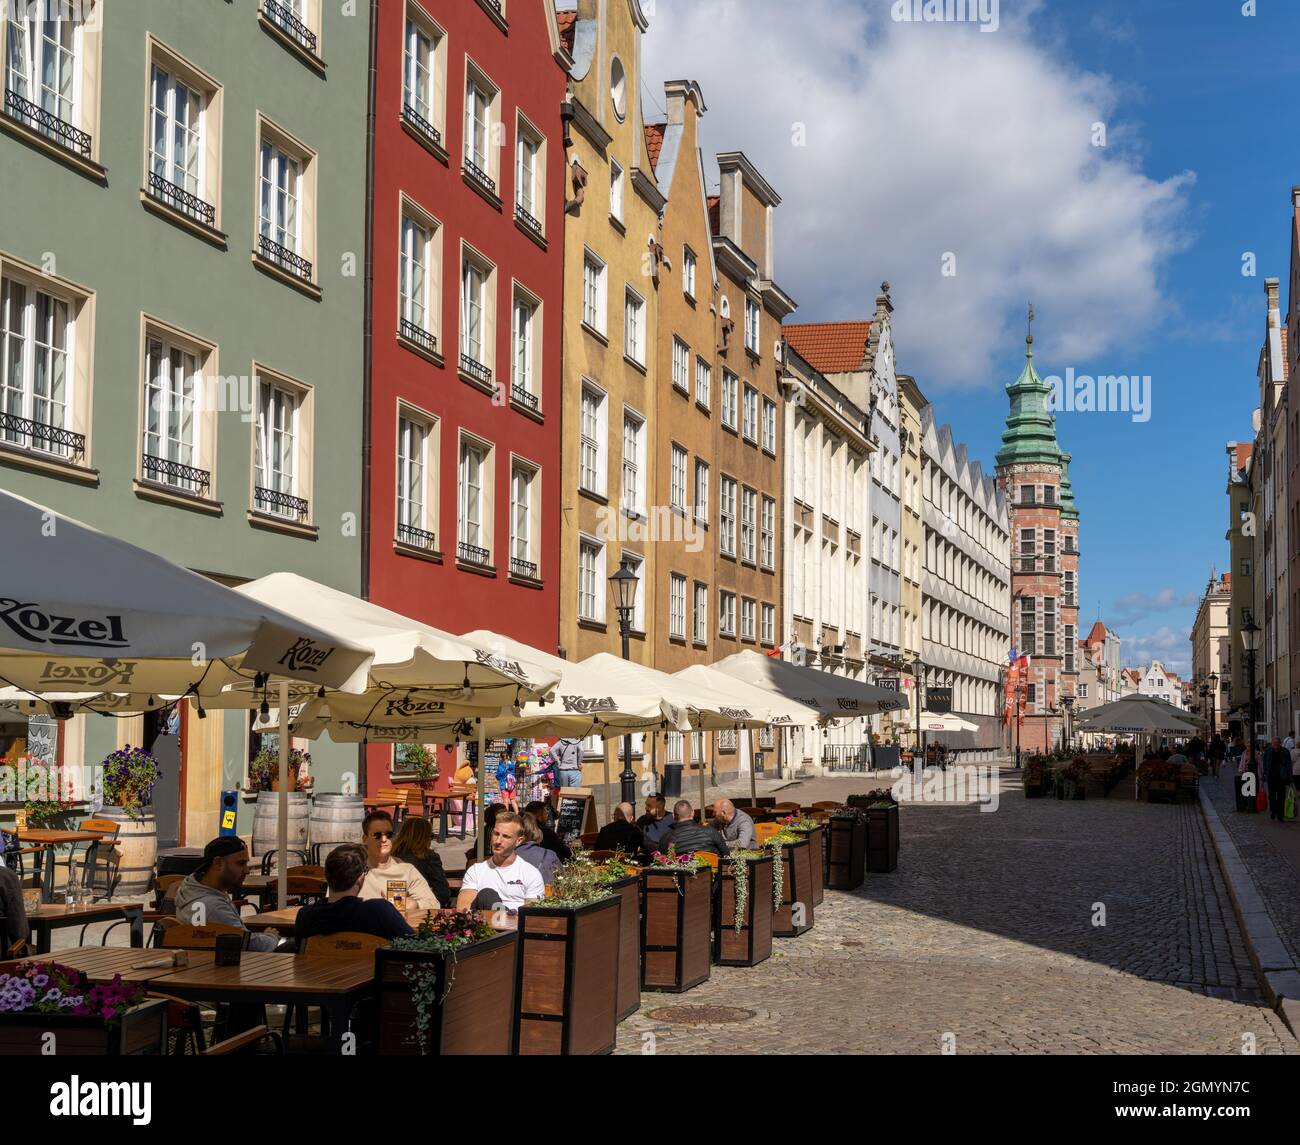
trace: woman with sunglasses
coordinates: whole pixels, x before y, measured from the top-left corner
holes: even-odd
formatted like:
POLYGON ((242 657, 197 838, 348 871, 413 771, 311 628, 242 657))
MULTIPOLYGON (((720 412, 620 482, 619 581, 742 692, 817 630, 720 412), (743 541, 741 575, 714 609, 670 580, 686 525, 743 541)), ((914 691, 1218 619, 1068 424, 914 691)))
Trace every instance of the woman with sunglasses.
POLYGON ((394 858, 392 852, 394 829, 391 816, 386 811, 376 810, 368 813, 362 822, 363 841, 366 845, 369 867, 359 897, 363 899, 386 899, 399 906, 400 910, 430 910, 439 908, 440 903, 423 876, 414 865, 394 858))

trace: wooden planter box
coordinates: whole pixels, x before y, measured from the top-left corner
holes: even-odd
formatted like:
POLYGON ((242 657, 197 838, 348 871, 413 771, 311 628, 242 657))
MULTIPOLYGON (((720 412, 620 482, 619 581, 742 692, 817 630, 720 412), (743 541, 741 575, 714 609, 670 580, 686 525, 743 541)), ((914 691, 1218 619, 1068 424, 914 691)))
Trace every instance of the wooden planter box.
POLYGON ((53 1052, 60 1056, 102 1056, 161 1055, 166 1053, 166 1003, 158 998, 133 1007, 124 1013, 114 1028, 110 1029, 101 1018, 78 1017, 68 1014, 0 1013, 0 1056, 40 1056, 51 1051, 45 1035, 54 1034, 53 1052))
POLYGON ((886 809, 869 809, 867 829, 867 869, 872 872, 887 873, 896 870, 898 863, 899 837, 899 811, 897 805, 886 809))
POLYGON ((867 832, 865 823, 850 817, 833 817, 829 820, 827 836, 828 841, 825 885, 832 889, 851 891, 861 886, 865 880, 866 842, 867 832))
POLYGON ((773 915, 773 935, 783 937, 794 937, 811 929, 814 924, 814 905, 811 885, 812 869, 808 838, 803 838, 796 842, 782 844, 782 856, 784 865, 781 907, 773 915), (794 907, 796 903, 802 906, 802 923, 797 922, 794 907))
POLYGON ((713 957, 716 964, 730 966, 754 966, 766 960, 772 952, 773 888, 773 861, 769 856, 742 860, 748 868, 749 896, 740 931, 735 930, 735 880, 732 871, 734 864, 724 861, 721 865, 715 903, 713 957))
POLYGON ((664 868, 647 868, 641 872, 641 913, 642 989, 682 993, 708 979, 711 972, 710 948, 711 896, 711 871, 706 867, 696 872, 671 870, 664 868))
POLYGON ((814 906, 821 905, 824 899, 826 862, 825 857, 826 833, 824 826, 820 825, 806 831, 795 829, 798 833, 804 835, 809 840, 809 854, 812 901, 814 906))
POLYGON ((518 1054, 587 1055, 610 1053, 614 1047, 617 1016, 619 956, 620 898, 613 896, 579 907, 526 906, 519 911, 519 951, 516 966, 516 996, 513 1026, 513 1052, 518 1054))
POLYGON ((1173 781, 1149 781, 1145 786, 1147 801, 1151 803, 1175 803, 1177 784, 1173 781))
POLYGON ((428 1048, 429 1055, 505 1055, 511 1052, 516 978, 517 933, 507 932, 462 948, 452 961, 437 953, 384 949, 375 951, 375 971, 377 998, 377 1052, 382 1055, 420 1055, 421 1049, 416 1030, 417 1012, 411 996, 411 984, 406 975, 408 965, 432 965, 437 971, 436 995, 442 999, 429 1017, 428 1048), (446 991, 450 974, 451 990, 446 991))
POLYGON ((1048 789, 1047 783, 1041 782, 1036 784, 1025 782, 1024 787, 1025 798, 1041 798, 1045 796, 1048 789))
POLYGON ((641 900, 639 875, 633 874, 610 885, 609 889, 619 897, 620 906, 618 973, 617 1020, 621 1021, 639 1010, 641 993, 641 931, 640 916, 641 900))

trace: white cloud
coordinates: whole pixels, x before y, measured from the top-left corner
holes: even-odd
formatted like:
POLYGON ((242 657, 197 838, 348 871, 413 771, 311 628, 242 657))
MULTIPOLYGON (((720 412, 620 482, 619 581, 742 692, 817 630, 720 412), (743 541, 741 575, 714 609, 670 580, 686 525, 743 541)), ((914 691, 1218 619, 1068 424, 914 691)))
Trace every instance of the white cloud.
POLYGON ((1158 659, 1168 668, 1183 676, 1190 676, 1191 666, 1190 645, 1187 632, 1163 626, 1150 633, 1136 636, 1121 635, 1121 649, 1125 664, 1134 667, 1144 667, 1149 665, 1152 659, 1158 659))
POLYGON ((1161 317, 1160 274, 1180 243, 1185 194, 1193 176, 1152 179, 1139 170, 1135 140, 1118 118, 1116 87, 1108 78, 1074 70, 1033 35, 1028 7, 1003 3, 999 31, 988 34, 971 25, 894 23, 887 0, 802 0, 657 0, 644 52, 647 118, 656 119, 666 78, 692 78, 701 84, 709 110, 702 127, 707 171, 717 150, 743 149, 784 197, 777 214, 777 279, 802 304, 793 321, 862 318, 872 311, 880 280, 892 282, 901 368, 917 375, 923 385, 1006 383, 1017 366, 1026 298, 1036 303, 1039 359, 1057 373, 1070 363, 1094 373, 1106 364, 1105 354, 1161 317), (1095 122, 1107 124, 1108 148, 1091 146, 1095 122), (944 252, 957 255, 957 276, 940 276, 944 252), (807 146, 792 145, 795 123, 805 124, 807 146))
POLYGON ((1195 591, 1179 593, 1171 587, 1165 587, 1153 594, 1138 592, 1128 594, 1118 599, 1113 614, 1115 621, 1120 624, 1136 623, 1155 613, 1196 606, 1201 598, 1195 591))

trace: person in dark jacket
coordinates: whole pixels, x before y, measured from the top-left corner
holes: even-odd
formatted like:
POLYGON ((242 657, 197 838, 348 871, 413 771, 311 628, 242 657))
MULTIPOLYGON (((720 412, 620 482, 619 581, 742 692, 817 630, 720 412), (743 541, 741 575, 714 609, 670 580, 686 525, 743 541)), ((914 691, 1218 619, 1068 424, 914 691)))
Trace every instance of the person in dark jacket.
POLYGON ((345 844, 336 848, 326 857, 325 870, 329 891, 327 900, 306 905, 300 908, 295 920, 295 935, 299 941, 315 936, 326 936, 341 933, 365 933, 388 939, 413 936, 414 931, 392 903, 384 899, 363 900, 359 896, 368 868, 368 855, 362 844, 345 844))
POLYGON ((645 803, 646 813, 636 821, 636 825, 641 831, 645 850, 648 854, 658 848, 661 841, 671 826, 673 821, 671 816, 667 814, 665 799, 662 794, 647 796, 645 803))
POLYGON ((632 822, 635 812, 632 803, 621 803, 616 806, 613 820, 600 830, 595 843, 595 850, 621 851, 628 855, 634 855, 640 852, 643 846, 643 838, 641 830, 632 822))
POLYGON ((20 941, 26 942, 30 933, 25 906, 21 881, 16 873, 0 863, 0 909, 3 913, 4 949, 0 956, 7 957, 14 944, 20 941))
POLYGON ((449 907, 454 898, 440 857, 433 845, 433 830, 431 820, 421 816, 407 816, 392 843, 392 856, 399 861, 410 863, 419 871, 442 907, 449 907))
POLYGON ((687 800, 680 800, 673 806, 673 822, 656 849, 666 851, 671 845, 680 854, 701 851, 711 852, 722 858, 727 852, 727 845, 718 831, 713 826, 703 826, 694 822, 692 805, 687 800))
POLYGON ((557 855, 542 843, 542 830, 535 816, 528 812, 522 814, 522 843, 516 848, 515 855, 538 869, 546 886, 552 885, 561 865, 557 855))
POLYGON ((1291 783, 1291 754, 1283 748, 1279 737, 1274 736, 1263 752, 1263 769, 1268 791, 1270 814, 1271 819, 1283 821, 1286 792, 1291 783))
POLYGON ((571 857, 570 849, 549 824, 553 814, 553 809, 550 804, 542 801, 533 801, 524 808, 525 812, 534 816, 541 831, 540 845, 555 854, 561 864, 566 863, 571 857))

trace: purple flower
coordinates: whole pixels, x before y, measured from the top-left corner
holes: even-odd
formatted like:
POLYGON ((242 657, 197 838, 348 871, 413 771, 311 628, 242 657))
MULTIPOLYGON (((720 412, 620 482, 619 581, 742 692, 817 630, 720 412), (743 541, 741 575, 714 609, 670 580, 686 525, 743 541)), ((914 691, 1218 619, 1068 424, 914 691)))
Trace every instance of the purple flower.
POLYGON ((42 973, 38 973, 31 979, 33 987, 40 988, 46 986, 49 981, 49 975, 42 973))

